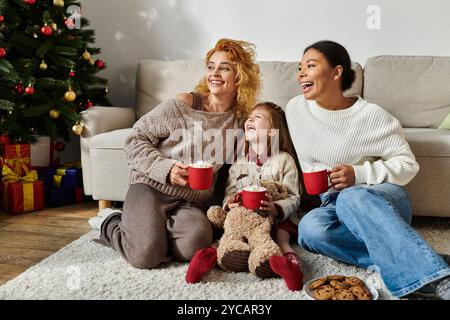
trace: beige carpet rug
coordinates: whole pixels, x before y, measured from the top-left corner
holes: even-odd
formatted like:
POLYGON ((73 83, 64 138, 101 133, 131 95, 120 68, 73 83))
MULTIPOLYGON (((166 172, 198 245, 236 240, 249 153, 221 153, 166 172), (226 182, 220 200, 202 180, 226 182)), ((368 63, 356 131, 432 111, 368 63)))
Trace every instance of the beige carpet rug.
MULTIPOLYGON (((184 299, 188 300, 197 299, 239 300, 243 299, 300 300, 307 298, 303 291, 297 292, 292 292, 287 289, 282 279, 271 279, 261 280, 249 273, 229 273, 216 268, 207 274, 202 282, 194 285, 185 284, 184 278, 187 267, 187 263, 172 263, 164 268, 152 270, 142 270, 133 268, 113 250, 92 241, 97 236, 98 232, 92 231, 80 238, 0 287, 0 299, 184 299)), ((341 263, 320 255, 314 255, 296 246, 297 251, 302 261, 306 281, 313 278, 330 274, 355 275, 364 280, 368 280, 379 286, 380 299, 393 299, 378 278, 372 273, 356 267, 341 263)))

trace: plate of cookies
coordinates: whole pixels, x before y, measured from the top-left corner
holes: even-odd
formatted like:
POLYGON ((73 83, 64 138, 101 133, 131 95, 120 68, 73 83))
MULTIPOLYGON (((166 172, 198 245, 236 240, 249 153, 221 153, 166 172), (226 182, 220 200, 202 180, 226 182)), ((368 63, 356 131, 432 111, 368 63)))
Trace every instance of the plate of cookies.
POLYGON ((304 286, 303 289, 307 296, 312 300, 378 300, 378 291, 371 285, 358 278, 353 276, 333 275, 317 278, 308 281, 304 286))

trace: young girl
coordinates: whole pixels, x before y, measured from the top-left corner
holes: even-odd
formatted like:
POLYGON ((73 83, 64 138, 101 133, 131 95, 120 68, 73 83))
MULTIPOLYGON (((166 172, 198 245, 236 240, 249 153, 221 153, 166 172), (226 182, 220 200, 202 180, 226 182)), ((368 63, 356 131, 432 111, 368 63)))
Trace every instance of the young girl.
MULTIPOLYGON (((276 229, 275 240, 283 253, 283 257, 271 257, 269 274, 273 271, 284 279, 290 290, 300 290, 302 283, 302 275, 299 257, 295 253, 289 242, 298 238, 295 217, 300 203, 299 176, 293 146, 288 131, 286 119, 283 110, 276 104, 269 102, 264 102, 256 105, 246 121, 244 126, 245 134, 245 161, 239 161, 230 167, 229 176, 225 193, 224 210, 228 210, 242 204, 234 202, 234 196, 244 188, 255 183, 261 179, 270 179, 287 187, 289 196, 285 199, 273 202, 269 200, 261 202, 261 207, 257 209, 273 216, 277 222, 273 225, 276 229), (271 145, 278 145, 278 150, 272 150, 271 145)), ((196 252, 189 266, 185 281, 191 283, 198 282, 203 274, 214 267, 217 257, 215 248, 206 248, 196 252)))

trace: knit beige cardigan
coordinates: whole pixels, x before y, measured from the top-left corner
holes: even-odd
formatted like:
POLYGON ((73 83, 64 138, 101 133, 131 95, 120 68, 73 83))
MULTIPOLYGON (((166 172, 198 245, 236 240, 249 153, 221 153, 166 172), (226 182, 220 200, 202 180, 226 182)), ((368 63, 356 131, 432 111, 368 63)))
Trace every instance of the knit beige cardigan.
POLYGON ((246 187, 240 185, 238 178, 243 175, 247 176, 250 180, 267 179, 277 182, 286 186, 288 190, 288 198, 274 202, 283 210, 283 217, 279 220, 283 220, 291 217, 293 221, 296 221, 295 213, 296 213, 300 205, 300 195, 299 174, 294 160, 292 156, 285 152, 281 152, 279 153, 268 158, 268 159, 261 167, 252 162, 238 163, 234 164, 230 167, 225 194, 226 194, 225 201, 227 197, 232 196, 241 191, 242 187, 246 187))
MULTIPOLYGON (((183 102, 174 98, 160 104, 137 121, 133 127, 132 133, 127 137, 124 149, 128 159, 128 165, 131 171, 129 177, 129 184, 144 183, 165 194, 196 203, 204 203, 210 199, 214 190, 214 185, 208 190, 191 190, 188 185, 183 187, 171 184, 168 180, 169 174, 173 166, 179 159, 173 159, 174 150, 191 150, 191 154, 200 145, 195 145, 196 140, 180 137, 180 130, 192 133, 195 124, 202 127, 203 132, 209 129, 215 129, 216 135, 222 135, 224 143, 220 145, 225 159, 233 149, 233 143, 226 147, 226 129, 237 129, 238 123, 234 108, 222 113, 201 111, 194 109, 183 102)), ((214 164, 214 181, 216 180, 217 172, 222 166, 224 162, 214 164)), ((203 139, 202 146, 204 150, 215 141, 203 139)), ((194 161, 193 156, 186 161, 190 163, 194 161)), ((209 148, 217 147, 216 143, 209 148)), ((211 159, 200 159, 206 161, 211 159)))

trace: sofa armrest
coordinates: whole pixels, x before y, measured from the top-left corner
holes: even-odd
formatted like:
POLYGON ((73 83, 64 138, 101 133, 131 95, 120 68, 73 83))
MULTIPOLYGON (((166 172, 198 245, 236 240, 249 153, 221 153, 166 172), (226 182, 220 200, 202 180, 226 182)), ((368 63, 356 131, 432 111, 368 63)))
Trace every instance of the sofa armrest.
POLYGON ((98 134, 115 130, 120 129, 128 128, 132 127, 136 120, 136 116, 134 108, 128 107, 108 107, 94 106, 82 112, 82 123, 85 125, 82 133, 81 138, 88 138, 98 134))
MULTIPOLYGON (((126 107, 107 107, 95 106, 86 110, 81 113, 84 126, 80 139, 81 158, 83 178, 84 192, 87 195, 92 195, 92 185, 90 156, 89 147, 91 138, 96 135, 107 132, 122 129, 131 128, 136 120, 136 116, 134 108, 126 107)), ((112 199, 103 199, 107 201, 112 199)))

